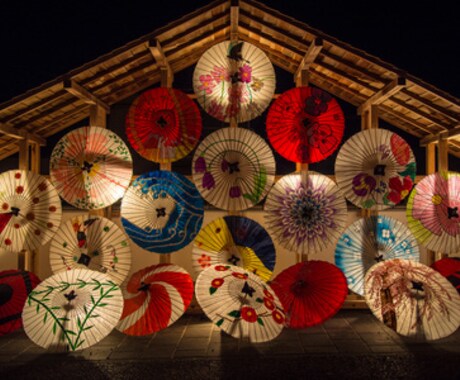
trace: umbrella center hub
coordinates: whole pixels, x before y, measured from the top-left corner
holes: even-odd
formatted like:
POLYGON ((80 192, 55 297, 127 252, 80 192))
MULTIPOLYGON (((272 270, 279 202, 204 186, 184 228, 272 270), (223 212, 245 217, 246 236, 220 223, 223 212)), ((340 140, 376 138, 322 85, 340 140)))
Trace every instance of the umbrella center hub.
POLYGON ((305 280, 297 280, 292 286, 291 291, 292 289, 293 294, 297 295, 297 296, 302 294, 307 286, 307 284, 305 280))
POLYGON ((77 298, 77 295, 74 290, 72 290, 68 293, 63 295, 65 296, 64 297, 70 302, 76 298, 77 298))
POLYGON ((424 291, 423 283, 414 281, 410 281, 412 282, 412 286, 414 290, 419 291, 424 291))
POLYGON ((168 122, 163 116, 162 114, 157 120, 156 123, 160 128, 165 128, 168 124, 168 122))
POLYGON ((139 286, 138 291, 142 291, 145 292, 149 290, 151 284, 149 283, 145 283, 142 281, 141 280, 141 285, 139 286))
POLYGON ((457 218, 459 218, 458 209, 458 207, 447 207, 448 219, 457 218))
POLYGON ((78 264, 80 264, 84 265, 88 267, 91 261, 91 257, 88 255, 84 253, 81 253, 80 258, 78 260, 78 264))
POLYGON ((7 284, 0 284, 0 306, 1 306, 5 304, 11 299, 13 294, 13 290, 11 286, 7 284))
POLYGON ((162 208, 156 208, 157 218, 161 217, 165 217, 166 215, 166 208, 164 207, 160 207, 162 208))
POLYGON ((18 216, 20 212, 20 209, 16 207, 11 207, 11 214, 15 215, 13 216, 18 216))
POLYGON ((91 163, 85 160, 83 163, 82 167, 81 168, 82 171, 86 171, 88 173, 90 172, 93 166, 93 163, 91 163))
POLYGON ((228 164, 229 174, 232 174, 236 172, 240 172, 239 166, 239 162, 237 161, 235 162, 229 162, 228 164))
POLYGON ((385 176, 385 173, 386 165, 381 164, 377 164, 374 168, 374 175, 379 176, 385 176))

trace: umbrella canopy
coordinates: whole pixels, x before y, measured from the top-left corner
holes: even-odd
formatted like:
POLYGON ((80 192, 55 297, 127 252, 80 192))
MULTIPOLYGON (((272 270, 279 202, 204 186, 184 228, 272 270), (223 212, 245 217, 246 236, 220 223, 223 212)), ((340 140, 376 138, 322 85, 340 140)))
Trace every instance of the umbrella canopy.
POLYGON ((384 260, 398 258, 416 261, 420 261, 420 254, 417 242, 406 225, 395 219, 385 216, 380 215, 360 219, 351 224, 345 231, 340 238, 337 244, 335 252, 335 263, 345 274, 350 290, 360 295, 364 295, 364 277, 367 271, 377 262, 384 260))
POLYGON ((160 87, 146 91, 136 98, 129 109, 126 119, 126 134, 131 145, 141 156, 149 160, 160 163, 172 162, 181 159, 191 152, 199 140, 202 129, 201 115, 198 107, 188 95, 181 91, 171 88, 160 87))
POLYGON ((318 261, 314 260, 299 263, 289 267, 277 275, 270 284, 272 288, 280 300, 286 313, 286 325, 291 328, 305 328, 322 323, 337 313, 343 304, 348 294, 348 289, 346 279, 342 272, 334 265, 324 261, 318 261))
POLYGON ((107 274, 108 278, 118 284, 122 283, 128 274, 131 264, 131 252, 127 236, 121 228, 110 220, 102 217, 87 215, 80 215, 70 219, 65 223, 62 224, 50 246, 50 262, 53 273, 78 268, 86 268, 107 274))
POLYGON ((452 172, 445 172, 432 174, 425 177, 415 186, 408 199, 406 214, 409 228, 420 243, 429 249, 437 252, 452 253, 460 251, 460 173, 452 172))
POLYGON ((193 76, 193 87, 199 103, 208 114, 222 121, 229 122, 231 118, 236 118, 238 122, 245 122, 251 120, 260 115, 267 108, 273 97, 276 85, 274 68, 267 56, 261 49, 247 42, 240 41, 236 42, 225 41, 217 44, 206 51, 197 62, 193 76))
POLYGON ((441 259, 434 262, 434 263, 430 266, 442 275, 447 278, 447 279, 457 290, 460 294, 460 257, 447 257, 441 259))
POLYGON ((267 143, 255 133, 247 129, 241 128, 222 128, 207 136, 200 144, 195 152, 193 163, 193 180, 203 197, 210 203, 219 208, 227 210, 244 210, 257 204, 263 199, 272 185, 275 177, 276 166, 273 154, 267 143))
POLYGON ((179 319, 190 305, 193 295, 193 280, 187 271, 177 265, 169 264, 160 264, 145 268, 133 274, 122 288, 124 299, 124 309, 119 323, 117 329, 126 334, 131 335, 139 336, 151 334, 166 328, 179 319))
POLYGON ((408 260, 392 259, 374 265, 367 273, 365 279, 365 292, 366 302, 375 316, 398 333, 405 336, 423 338, 427 340, 435 340, 448 336, 457 330, 460 325, 460 296, 452 285, 440 274, 426 265, 408 260))
POLYGON ((119 321, 123 307, 123 297, 118 285, 108 279, 106 275, 98 272, 86 269, 72 269, 74 270, 60 272, 48 278, 38 285, 29 295, 22 314, 24 329, 30 339, 43 348, 55 351, 75 351, 90 347, 101 340, 110 333, 119 321))
POLYGON ((271 144, 278 153, 290 161, 306 163, 312 163, 320 161, 331 155, 338 147, 342 139, 344 130, 344 116, 339 103, 330 95, 321 89, 304 86, 291 89, 282 94, 271 104, 267 117, 267 135, 271 144))
POLYGON ((215 264, 229 264, 238 266, 243 268, 247 271, 256 274, 266 282, 271 278, 275 266, 276 254, 272 239, 263 227, 255 221, 245 217, 235 216, 225 216, 211 222, 202 229, 194 241, 192 259, 194 268, 197 274, 215 264))
POLYGON ((10 333, 22 327, 22 311, 28 295, 39 283, 40 279, 36 275, 31 272, 18 270, 7 270, 0 272, 0 336, 10 333))
POLYGON ((0 247, 9 251, 16 252, 23 250, 33 250, 47 243, 55 234, 61 222, 62 211, 60 198, 56 190, 48 180, 42 176, 29 171, 12 170, 0 173, 0 247))
POLYGON ((401 202, 409 193, 414 183, 416 172, 416 165, 413 153, 407 142, 398 135, 388 130, 379 128, 364 130, 355 134, 345 142, 339 151, 335 164, 335 171, 337 184, 343 191, 346 198, 360 208, 375 210, 381 210, 392 207, 401 202))
POLYGON ((122 201, 121 208, 122 223, 128 235, 138 246, 149 251, 162 254, 174 252, 188 245, 195 237, 201 228, 204 210, 203 200, 194 184, 184 176, 178 173, 160 170, 142 174, 132 183, 122 201))
POLYGON ((53 150, 50 160, 50 177, 58 192, 65 201, 74 206, 81 209, 100 209, 113 204, 123 196, 131 180, 132 174, 132 159, 128 148, 120 137, 108 129, 96 127, 83 127, 71 131, 59 140, 53 150))
POLYGON ((244 338, 254 343, 264 342, 274 339, 281 333, 285 320, 285 316, 280 301, 269 285, 265 283, 257 276, 239 267, 231 265, 222 265, 218 264, 208 268, 199 275, 196 282, 195 291, 198 303, 210 320, 227 333, 236 338, 244 338))
POLYGON ((347 208, 345 200, 336 184, 326 176, 316 173, 309 173, 308 175, 300 174, 292 174, 284 176, 273 186, 268 195, 264 207, 265 212, 264 216, 268 229, 280 244, 288 250, 303 254, 307 254, 315 252, 319 253, 327 247, 335 243, 346 226, 347 218, 347 208))

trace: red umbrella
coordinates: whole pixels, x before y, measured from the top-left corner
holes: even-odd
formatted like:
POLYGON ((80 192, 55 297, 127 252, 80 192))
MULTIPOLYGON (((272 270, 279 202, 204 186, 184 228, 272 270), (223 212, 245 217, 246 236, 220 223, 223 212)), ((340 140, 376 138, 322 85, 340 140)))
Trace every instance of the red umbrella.
POLYGON ((131 145, 140 155, 149 160, 161 163, 173 162, 186 156, 198 143, 202 129, 201 115, 197 105, 184 93, 178 90, 170 88, 156 88, 147 91, 140 95, 132 104, 126 118, 126 134, 131 145))
POLYGON ((22 327, 22 311, 28 295, 40 282, 40 280, 37 276, 30 272, 17 270, 8 270, 0 272, 0 336, 10 333, 22 327))
POLYGON ((434 269, 440 273, 445 277, 446 277, 448 281, 452 283, 460 294, 460 258, 456 257, 447 257, 436 261, 430 266, 434 269))
POLYGON ((306 163, 311 163, 323 160, 335 151, 343 137, 344 125, 344 115, 337 101, 330 95, 320 89, 308 87, 297 87, 284 92, 270 107, 267 118, 267 133, 269 141, 277 152, 290 161, 306 163))
POLYGON ((304 328, 313 326, 322 323, 337 313, 343 304, 348 293, 348 289, 346 279, 341 270, 334 265, 324 261, 312 260, 296 264, 287 268, 277 275, 270 285, 280 300, 286 313, 286 322, 289 327, 294 328, 304 328))

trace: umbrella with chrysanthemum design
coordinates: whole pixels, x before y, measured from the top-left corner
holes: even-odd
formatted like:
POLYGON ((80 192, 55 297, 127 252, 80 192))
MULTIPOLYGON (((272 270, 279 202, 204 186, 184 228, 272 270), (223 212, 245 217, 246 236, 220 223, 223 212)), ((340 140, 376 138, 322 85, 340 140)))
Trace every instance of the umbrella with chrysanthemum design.
POLYGON ((217 264, 210 267, 205 270, 198 276, 195 287, 195 291, 198 302, 209 319, 224 331, 235 338, 243 338, 255 343, 268 341, 277 337, 283 329, 285 318, 282 306, 278 298, 269 285, 265 283, 257 276, 237 266, 217 264))

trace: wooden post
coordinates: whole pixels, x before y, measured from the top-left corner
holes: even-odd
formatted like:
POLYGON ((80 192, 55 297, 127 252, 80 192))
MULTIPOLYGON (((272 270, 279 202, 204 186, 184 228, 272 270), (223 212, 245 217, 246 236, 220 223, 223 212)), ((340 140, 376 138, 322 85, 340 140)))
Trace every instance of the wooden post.
MULTIPOLYGON (((437 146, 437 156, 438 172, 441 173, 447 172, 449 170, 448 165, 448 133, 440 133, 437 146)), ((435 256, 436 260, 443 258, 448 256, 448 254, 442 253, 436 253, 435 256)))
MULTIPOLYGON (((436 144, 434 143, 430 143, 426 145, 426 173, 427 175, 434 174, 436 171, 436 155, 435 157, 436 144)), ((427 257, 428 263, 426 264, 431 265, 436 259, 436 252, 431 250, 427 250, 427 257)))

